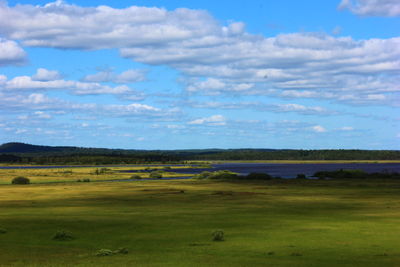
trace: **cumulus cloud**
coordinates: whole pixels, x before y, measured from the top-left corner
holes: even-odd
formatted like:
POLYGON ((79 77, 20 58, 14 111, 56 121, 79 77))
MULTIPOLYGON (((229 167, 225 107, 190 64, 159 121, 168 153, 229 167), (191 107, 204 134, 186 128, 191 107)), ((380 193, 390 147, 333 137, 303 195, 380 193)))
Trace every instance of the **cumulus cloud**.
MULTIPOLYGON (((24 50, 14 41, 8 40, 1 38, 0 39, 0 66, 9 65, 16 65, 24 63, 26 60, 26 54, 24 50)), ((0 9, 1 7, 1 2, 0 4, 0 9)))
POLYGON ((126 85, 121 85, 114 87, 109 86, 94 82, 82 82, 70 80, 53 80, 60 77, 58 71, 50 71, 43 69, 39 69, 37 73, 31 77, 29 76, 18 76, 13 78, 13 79, 0 82, 0 86, 2 82, 3 91, 4 90, 68 90, 77 95, 88 95, 109 94, 120 95, 124 94, 129 95, 136 93, 126 85))
POLYGON ((400 16, 400 2, 397 0, 342 0, 338 8, 341 9, 347 9, 354 13, 358 15, 367 16, 378 16, 391 17, 400 16))
POLYGON ((271 104, 259 102, 242 102, 236 103, 228 102, 189 102, 188 105, 195 108, 220 109, 252 109, 260 111, 267 111, 279 113, 292 112, 298 113, 304 115, 332 115, 339 114, 339 112, 330 110, 319 106, 306 106, 298 104, 293 103, 285 104, 271 104))
POLYGON ((105 82, 126 83, 131 83, 145 81, 146 79, 146 71, 144 70, 131 69, 118 74, 116 74, 110 71, 101 71, 97 73, 88 75, 83 78, 83 81, 90 82, 105 82))
MULTIPOLYGON (((206 11, 192 10, 183 8, 172 11, 168 11, 162 8, 133 6, 122 9, 116 9, 108 6, 88 7, 82 7, 58 1, 44 6, 20 5, 9 7, 5 4, 0 5, 0 15, 2 19, 0 23, 0 33, 14 39, 22 40, 25 45, 33 46, 81 49, 100 49, 105 48, 128 47, 140 45, 154 45, 158 43, 179 41, 197 36, 203 36, 213 32, 218 27, 216 22, 206 11)), ((243 29, 242 25, 232 25, 226 32, 237 34, 243 29)))
POLYGON ((36 74, 32 76, 32 79, 36 81, 47 81, 58 80, 62 78, 61 74, 58 71, 54 70, 49 70, 42 68, 38 68, 36 74))
POLYGON ((226 125, 226 119, 224 116, 220 115, 211 115, 213 116, 201 118, 190 121, 188 124, 195 125, 204 125, 217 126, 221 126, 226 125))
POLYGON ((179 110, 173 109, 160 108, 150 105, 138 103, 122 104, 78 103, 50 97, 42 93, 31 93, 24 91, 18 92, 0 91, 0 110, 7 111, 8 115, 15 113, 20 114, 33 114, 34 118, 47 119, 53 118, 50 114, 61 115, 72 112, 75 114, 83 114, 86 116, 92 115, 104 117, 130 117, 139 118, 143 120, 152 119, 156 120, 166 118, 171 120, 179 114, 179 110))
POLYGON ((189 92, 199 92, 206 93, 211 95, 216 94, 218 94, 222 92, 241 92, 246 91, 250 89, 254 86, 254 84, 248 83, 227 83, 215 78, 209 78, 203 81, 199 81, 189 85, 186 89, 189 92))
MULTIPOLYGON (((381 39, 355 40, 350 37, 336 37, 321 33, 296 33, 282 34, 272 37, 267 37, 246 33, 244 23, 236 22, 223 26, 206 11, 186 9, 178 9, 171 11, 161 8, 152 8, 133 6, 122 9, 111 8, 107 6, 83 7, 58 1, 44 6, 20 5, 11 8, 5 4, 0 5, 0 17, 5 18, 0 21, 0 34, 10 39, 18 40, 29 46, 51 47, 73 49, 94 49, 115 48, 120 49, 121 56, 142 63, 153 65, 168 65, 186 76, 186 91, 207 94, 270 94, 272 89, 277 91, 276 96, 302 98, 307 97, 326 98, 347 103, 364 103, 391 104, 395 102, 393 94, 399 91, 400 53, 400 37, 381 39), (383 95, 378 97, 372 95, 383 95)), ((118 75, 103 72, 84 77, 87 82, 129 82, 140 81, 145 77, 133 70, 118 75)), ((378 5, 397 11, 398 1, 380 0, 360 0, 355 4, 351 1, 342 1, 341 8, 370 6, 374 7, 378 5)))

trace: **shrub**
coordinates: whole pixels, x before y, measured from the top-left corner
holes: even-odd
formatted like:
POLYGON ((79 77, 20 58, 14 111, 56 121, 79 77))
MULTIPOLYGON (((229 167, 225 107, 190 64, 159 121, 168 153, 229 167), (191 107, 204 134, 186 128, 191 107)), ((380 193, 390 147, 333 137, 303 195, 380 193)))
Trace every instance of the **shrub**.
POLYGON ((68 241, 74 239, 71 233, 64 230, 60 230, 56 232, 53 237, 53 240, 62 241, 68 241))
POLYGON ((212 174, 213 173, 208 171, 204 171, 194 176, 193 178, 198 179, 205 179, 209 178, 212 174))
POLYGON ((296 179, 306 179, 306 175, 304 174, 297 174, 296 179))
POLYGON ((212 235, 212 241, 224 241, 224 232, 221 230, 217 230, 213 232, 212 235))
POLYGON ((159 179, 162 178, 162 173, 159 171, 154 171, 149 174, 149 178, 155 179, 159 179))
POLYGON ((132 179, 142 179, 142 177, 140 175, 136 174, 133 175, 129 178, 132 179))
POLYGON ((112 250, 106 249, 102 249, 98 250, 95 254, 97 256, 110 256, 115 254, 112 250))
POLYGON ((218 171, 211 173, 213 174, 208 177, 210 179, 237 179, 239 178, 237 174, 227 170, 220 170, 222 171, 218 171))
POLYGON ((113 251, 109 249, 102 249, 98 250, 95 254, 97 256, 111 256, 117 254, 128 254, 128 249, 126 248, 118 248, 117 250, 113 251))
POLYGON ((103 167, 104 168, 99 168, 95 169, 94 173, 97 175, 104 174, 111 171, 111 169, 103 167))
POLYGON ((90 182, 90 179, 88 178, 86 178, 81 181, 83 182, 90 182))
POLYGON ((126 248, 119 248, 113 252, 116 254, 128 254, 128 249, 126 248))
POLYGON ((4 234, 7 233, 7 230, 3 228, 0 228, 0 234, 4 234))
POLYGON ((272 178, 272 176, 266 173, 249 173, 246 177, 246 179, 253 180, 271 180, 272 178))
POLYGON ((20 177, 16 177, 12 180, 12 184, 30 184, 30 179, 25 177, 19 176, 20 177))
POLYGON ((347 170, 339 169, 341 170, 333 171, 321 171, 314 173, 313 177, 318 177, 319 179, 330 178, 338 179, 349 178, 358 179, 367 178, 371 175, 361 170, 347 170))

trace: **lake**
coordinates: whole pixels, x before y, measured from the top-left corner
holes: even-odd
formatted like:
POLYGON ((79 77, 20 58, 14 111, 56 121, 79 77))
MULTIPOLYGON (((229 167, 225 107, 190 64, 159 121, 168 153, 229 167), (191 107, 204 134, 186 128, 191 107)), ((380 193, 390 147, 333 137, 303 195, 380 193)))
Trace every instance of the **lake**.
MULTIPOLYGON (((297 174, 304 174, 309 177, 318 171, 332 171, 342 169, 362 170, 369 173, 380 172, 400 172, 400 163, 333 163, 311 164, 294 164, 272 163, 223 163, 221 164, 212 164, 213 168, 190 168, 170 170, 165 170, 177 173, 190 174, 197 174, 206 171, 228 170, 242 175, 246 175, 252 172, 268 173, 273 176, 279 176, 283 178, 293 178, 297 176, 297 174)), ((131 171, 123 171, 126 172, 138 172, 133 170, 131 171)))

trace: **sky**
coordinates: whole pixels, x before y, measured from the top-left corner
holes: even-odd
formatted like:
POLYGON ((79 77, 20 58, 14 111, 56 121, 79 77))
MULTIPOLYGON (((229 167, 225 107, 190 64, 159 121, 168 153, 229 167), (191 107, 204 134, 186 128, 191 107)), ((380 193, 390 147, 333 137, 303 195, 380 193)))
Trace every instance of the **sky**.
POLYGON ((252 148, 301 149, 400 149, 400 0, 237 0, 233 1, 181 0, 112 0, 24 1, 0 1, 0 143, 21 142, 42 145, 52 145, 136 149, 252 148))

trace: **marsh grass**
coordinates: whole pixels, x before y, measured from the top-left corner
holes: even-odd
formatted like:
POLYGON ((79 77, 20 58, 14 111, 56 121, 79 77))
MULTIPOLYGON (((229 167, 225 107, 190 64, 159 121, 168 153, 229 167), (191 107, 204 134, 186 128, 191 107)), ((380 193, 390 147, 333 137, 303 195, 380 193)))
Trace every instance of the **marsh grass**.
MULTIPOLYGON (((48 169, 0 169, 0 184, 8 184, 11 182, 12 178, 18 176, 29 177, 30 183, 35 184, 39 183, 72 182, 106 181, 111 180, 118 180, 131 179, 132 173, 122 172, 128 170, 135 170, 140 172, 134 174, 144 178, 148 176, 148 172, 145 172, 146 166, 140 166, 136 167, 120 167, 104 168, 82 167, 78 167, 71 169, 50 168, 48 169), (95 173, 97 169, 98 174, 95 173), (143 172, 139 171, 143 170, 143 172)), ((173 177, 188 176, 185 174, 181 174, 164 172, 161 177, 173 177)), ((177 169, 187 168, 187 166, 172 166, 170 170, 177 169)), ((162 167, 156 169, 160 171, 162 167)))

